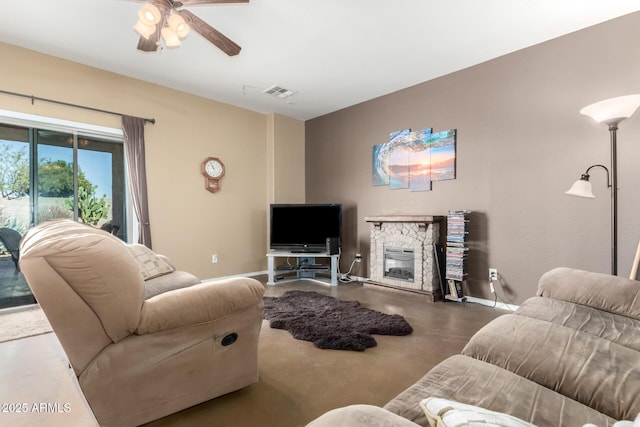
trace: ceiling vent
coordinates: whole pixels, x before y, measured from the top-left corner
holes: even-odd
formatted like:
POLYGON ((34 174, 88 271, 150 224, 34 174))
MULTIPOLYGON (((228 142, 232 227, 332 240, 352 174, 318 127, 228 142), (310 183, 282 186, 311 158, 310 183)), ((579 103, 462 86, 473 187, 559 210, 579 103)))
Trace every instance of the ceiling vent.
POLYGON ((263 91, 263 93, 275 96, 276 97, 281 99, 285 99, 290 97, 296 94, 298 92, 296 92, 283 88, 279 86, 275 85, 263 91))

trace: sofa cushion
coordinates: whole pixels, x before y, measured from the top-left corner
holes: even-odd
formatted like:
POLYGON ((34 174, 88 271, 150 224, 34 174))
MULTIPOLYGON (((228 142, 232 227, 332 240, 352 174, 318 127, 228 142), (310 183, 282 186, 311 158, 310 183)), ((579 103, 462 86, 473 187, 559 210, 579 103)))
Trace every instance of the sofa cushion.
POLYGON ((477 332, 463 349, 462 354, 496 365, 593 408, 615 419, 633 419, 640 411, 640 353, 605 339, 558 324, 514 314, 507 314, 495 319, 477 332))
POLYGON ((166 274, 173 272, 174 268, 170 264, 165 261, 164 257, 160 256, 145 246, 140 244, 128 244, 126 246, 138 265, 144 281, 166 274))
POLYGON ((589 421, 601 427, 613 425, 615 420, 587 406, 497 366, 464 355, 455 355, 438 364, 419 380, 383 407, 422 426, 429 426, 427 419, 419 404, 422 399, 429 397, 441 397, 507 414, 540 426, 581 426, 589 421), (572 420, 569 425, 566 420, 572 420))
POLYGON ((605 311, 640 320, 640 281, 633 280, 622 277, 562 267, 550 270, 540 278, 537 294, 539 296, 572 302, 605 311))
POLYGON ((187 272, 181 271, 174 271, 174 272, 153 278, 149 280, 145 281, 144 298, 145 300, 166 292, 191 286, 200 283, 200 280, 195 276, 187 272))
POLYGON ((600 310, 587 306, 550 298, 532 297, 521 304, 515 314, 543 320, 587 333, 607 340, 640 352, 640 320, 600 310))
POLYGON ((461 403, 447 399, 434 397, 421 400, 420 405, 423 409, 431 427, 459 427, 480 425, 490 427, 537 427, 534 425, 524 421, 510 415, 485 409, 480 407, 461 403))

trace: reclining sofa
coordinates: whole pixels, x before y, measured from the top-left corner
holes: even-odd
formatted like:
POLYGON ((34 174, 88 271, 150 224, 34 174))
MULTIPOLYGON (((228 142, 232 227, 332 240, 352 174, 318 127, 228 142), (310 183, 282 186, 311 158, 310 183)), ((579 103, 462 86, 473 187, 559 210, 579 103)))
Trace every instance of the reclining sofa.
POLYGON ((446 419, 472 419, 483 422, 486 418, 503 416, 510 422, 498 425, 581 426, 590 423, 598 427, 611 426, 619 420, 634 420, 640 413, 640 282, 619 277, 566 268, 558 268, 545 273, 540 280, 536 296, 528 299, 514 312, 497 317, 473 336, 460 354, 446 359, 382 408, 368 405, 355 405, 330 411, 309 424, 314 427, 327 426, 445 426, 462 424, 449 423, 446 419))
POLYGON ((264 286, 251 278, 239 278, 203 283, 191 274, 176 270, 169 260, 140 245, 128 245, 105 231, 68 220, 43 223, 29 230, 21 241, 21 269, 63 348, 77 377, 80 387, 100 425, 122 427, 139 425, 255 383, 258 379, 258 339, 262 323, 264 286))

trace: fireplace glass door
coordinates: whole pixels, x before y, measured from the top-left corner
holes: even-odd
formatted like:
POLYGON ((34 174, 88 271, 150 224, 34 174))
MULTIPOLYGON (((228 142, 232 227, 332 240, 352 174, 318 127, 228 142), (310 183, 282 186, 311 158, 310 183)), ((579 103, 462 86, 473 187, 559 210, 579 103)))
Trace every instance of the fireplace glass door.
POLYGON ((384 277, 388 278, 413 282, 414 280, 414 249, 405 248, 385 247, 384 250, 384 277))

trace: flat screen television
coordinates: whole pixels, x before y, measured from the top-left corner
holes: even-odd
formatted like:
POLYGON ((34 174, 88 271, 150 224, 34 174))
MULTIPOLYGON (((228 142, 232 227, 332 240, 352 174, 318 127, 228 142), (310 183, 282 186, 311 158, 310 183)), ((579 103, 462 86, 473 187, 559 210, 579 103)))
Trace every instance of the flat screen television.
POLYGON ((341 239, 342 215, 342 204, 270 204, 270 248, 276 250, 283 250, 295 252, 324 252, 326 248, 326 241, 329 237, 341 239))

